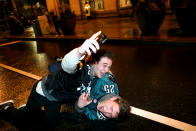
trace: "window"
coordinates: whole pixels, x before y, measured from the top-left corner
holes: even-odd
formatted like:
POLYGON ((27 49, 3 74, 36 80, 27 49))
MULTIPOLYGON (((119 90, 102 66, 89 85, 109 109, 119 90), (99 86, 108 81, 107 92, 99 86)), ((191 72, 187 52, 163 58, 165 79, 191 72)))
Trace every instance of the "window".
POLYGON ((131 7, 132 6, 131 1, 132 0, 119 0, 119 2, 120 8, 129 7, 131 7))
POLYGON ((95 10, 100 10, 104 9, 104 0, 94 0, 94 2, 95 6, 94 4, 95 10))

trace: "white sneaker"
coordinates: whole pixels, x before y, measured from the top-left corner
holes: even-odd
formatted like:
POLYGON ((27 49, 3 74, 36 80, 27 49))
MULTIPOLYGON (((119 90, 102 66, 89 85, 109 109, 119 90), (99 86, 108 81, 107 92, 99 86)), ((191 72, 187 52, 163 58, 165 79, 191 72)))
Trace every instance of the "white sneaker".
POLYGON ((20 106, 16 109, 20 109, 26 106, 26 104, 24 104, 20 106))
POLYGON ((9 100, 7 101, 1 102, 0 105, 0 110, 6 110, 8 107, 13 106, 15 105, 13 105, 14 101, 13 100, 9 100))

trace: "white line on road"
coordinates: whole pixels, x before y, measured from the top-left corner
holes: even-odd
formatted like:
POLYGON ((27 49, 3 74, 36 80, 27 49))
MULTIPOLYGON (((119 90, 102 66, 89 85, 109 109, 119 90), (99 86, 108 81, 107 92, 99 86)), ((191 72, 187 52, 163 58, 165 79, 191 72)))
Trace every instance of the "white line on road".
POLYGON ((22 41, 14 41, 12 42, 0 44, 0 46, 4 46, 17 43, 24 42, 22 41))
POLYGON ((131 106, 132 110, 131 109, 130 113, 146 118, 160 123, 176 128, 181 130, 190 131, 196 131, 196 126, 194 126, 190 124, 183 122, 167 117, 157 114, 147 111, 134 107, 131 106))
POLYGON ((10 70, 18 73, 24 75, 33 79, 40 80, 42 77, 29 73, 18 69, 14 68, 13 67, 2 64, 0 64, 0 67, 2 67, 10 70))

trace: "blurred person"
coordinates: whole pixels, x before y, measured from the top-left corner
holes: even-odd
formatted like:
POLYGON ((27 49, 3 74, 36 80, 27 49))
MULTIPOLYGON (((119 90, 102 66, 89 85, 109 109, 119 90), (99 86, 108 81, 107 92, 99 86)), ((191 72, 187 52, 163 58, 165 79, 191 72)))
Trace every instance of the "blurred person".
POLYGON ((87 19, 90 19, 91 15, 91 11, 90 7, 91 9, 89 2, 86 1, 84 5, 84 12, 87 19))

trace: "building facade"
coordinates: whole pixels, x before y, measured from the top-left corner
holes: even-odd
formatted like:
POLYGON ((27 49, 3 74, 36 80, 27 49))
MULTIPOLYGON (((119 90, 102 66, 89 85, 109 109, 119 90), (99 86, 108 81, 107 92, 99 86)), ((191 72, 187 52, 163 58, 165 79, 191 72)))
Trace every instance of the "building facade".
POLYGON ((132 6, 131 4, 131 0, 72 0, 68 1, 70 2, 71 9, 74 10, 77 16, 84 16, 85 14, 85 9, 84 7, 86 2, 89 3, 91 11, 91 15, 94 17, 102 17, 113 16, 117 16, 122 14, 122 10, 126 10, 124 12, 124 14, 130 15, 132 6))
MULTIPOLYGON (((23 13, 23 15, 25 15, 24 13, 29 14, 27 15, 32 15, 32 11, 35 15, 42 15, 47 14, 51 12, 55 12, 55 15, 56 13, 59 18, 60 14, 60 9, 62 9, 64 5, 65 6, 69 5, 72 11, 74 11, 76 15, 78 18, 82 18, 85 17, 85 4, 88 3, 90 7, 90 15, 93 17, 100 17, 119 16, 128 16, 132 15, 132 12, 133 8, 131 0, 10 0, 13 4, 14 10, 19 12, 19 14, 23 13)), ((170 0, 165 0, 168 5, 170 0)), ((138 0, 134 0, 136 1, 138 0)))

